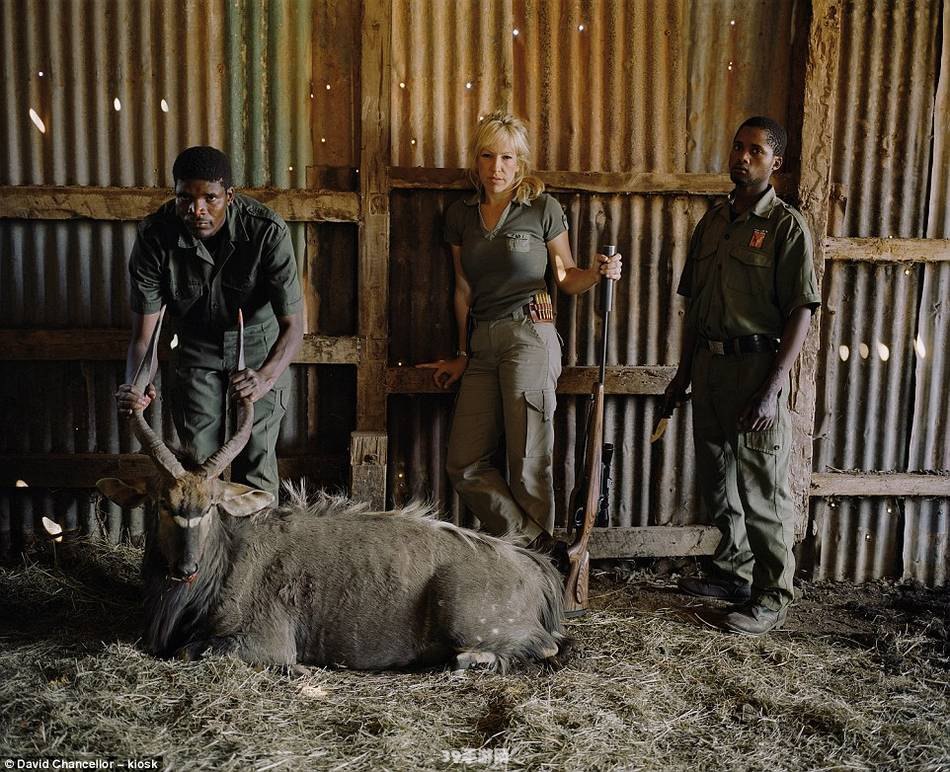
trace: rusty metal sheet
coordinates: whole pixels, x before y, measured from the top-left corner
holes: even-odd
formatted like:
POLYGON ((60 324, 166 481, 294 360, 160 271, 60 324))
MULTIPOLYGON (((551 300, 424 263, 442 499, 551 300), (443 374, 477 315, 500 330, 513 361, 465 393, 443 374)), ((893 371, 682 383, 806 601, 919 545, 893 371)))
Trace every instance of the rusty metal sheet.
POLYGON ((574 0, 549 0, 534 2, 515 2, 513 25, 520 33, 512 37, 514 72, 513 109, 529 121, 536 168, 550 169, 670 172, 683 171, 686 143, 685 137, 688 47, 685 0, 609 0, 579 3, 574 0))
POLYGON ((950 499, 921 499, 907 501, 905 507, 905 520, 903 552, 903 578, 920 582, 928 586, 938 586, 950 584, 950 499))
POLYGON ((767 115, 790 128, 790 100, 794 95, 793 80, 796 51, 806 47, 799 17, 806 11, 805 4, 787 0, 718 0, 714 2, 689 2, 689 59, 687 172, 728 172, 728 155, 735 130, 744 119, 754 115, 767 115))
POLYGON ((916 316, 922 269, 918 267, 883 263, 829 263, 824 276, 821 345, 819 356, 815 432, 814 471, 845 469, 906 471, 908 467, 907 446, 910 421, 914 409, 913 388, 915 365, 916 316))
POLYGON ((926 232, 928 238, 950 238, 950 121, 948 117, 950 113, 950 3, 943 2, 942 49, 939 66, 939 77, 934 104, 933 135, 933 154, 929 190, 930 198, 926 232))
POLYGON ((831 182, 842 185, 847 202, 840 236, 924 237, 931 158, 931 137, 934 127, 934 98, 940 54, 937 43, 942 4, 933 0, 894 0, 885 3, 874 0, 850 0, 844 4, 831 182))
POLYGON ((393 166, 469 167, 469 144, 479 117, 495 109, 509 107, 512 22, 509 0, 463 0, 447 3, 436 0, 393 0, 391 108, 392 112, 391 153, 393 166))
POLYGON ((814 579, 839 581, 860 582, 889 577, 900 577, 901 549, 901 507, 892 499, 864 499, 814 499, 811 505, 811 532, 807 546, 812 552, 807 559, 813 563, 811 574, 814 579))
POLYGON ((230 155, 237 185, 306 188, 307 168, 315 163, 314 143, 321 145, 320 163, 351 164, 354 158, 353 118, 356 101, 353 57, 358 58, 359 7, 322 0, 215 0, 200 5, 183 0, 43 0, 13 0, 0 4, 0 28, 7 109, 0 123, 0 185, 32 184, 171 187, 171 165, 179 150, 194 144, 215 144, 230 155), (187 28, 189 45, 181 46, 181 29, 187 28))

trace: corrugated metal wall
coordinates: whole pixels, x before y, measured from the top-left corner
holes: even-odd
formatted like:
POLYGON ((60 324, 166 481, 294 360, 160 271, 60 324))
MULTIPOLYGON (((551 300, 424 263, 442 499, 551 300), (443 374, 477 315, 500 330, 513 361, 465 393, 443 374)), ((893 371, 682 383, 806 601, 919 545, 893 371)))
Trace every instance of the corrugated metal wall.
MULTIPOLYGON (((315 184, 354 188, 359 155, 360 4, 322 0, 102 1, 19 0, 0 4, 5 116, 0 122, 0 185, 168 186, 172 159, 184 145, 209 142, 230 152, 238 184, 299 188, 315 184)), ((803 0, 392 0, 391 165, 464 168, 477 116, 501 106, 528 119, 537 169, 597 172, 722 172, 732 129, 748 113, 774 114, 793 129, 785 172, 796 173, 809 7, 803 0)), ((814 468, 944 469, 948 468, 947 264, 827 264, 814 468)), ((950 72, 946 0, 844 0, 832 178, 848 202, 837 235, 950 238, 947 114, 950 72)), ((626 256, 625 277, 611 325, 610 364, 675 364, 680 328, 674 291, 690 231, 710 202, 706 197, 557 193, 570 219, 573 250, 584 262, 601 239, 602 220, 626 256)), ((124 328, 128 325, 125 261, 135 231, 130 223, 0 221, 0 327, 124 328)), ((947 581, 947 501, 813 501, 810 546, 817 576, 860 579, 903 573, 930 582, 947 581)), ((133 447, 111 416, 111 394, 121 370, 117 363, 4 363, 0 384, 5 423, 16 428, 0 440, 0 452, 122 451, 133 447), (24 384, 41 377, 55 383, 46 402, 24 384), (31 404, 32 422, 19 414, 31 404)), ((451 270, 441 238, 440 213, 461 193, 418 190, 391 193, 390 365, 421 362, 454 349, 450 310, 451 270)), ((617 446, 613 523, 623 525, 702 521, 693 490, 688 412, 679 414, 661 444, 649 445, 657 397, 609 398, 607 427, 617 446)), ((465 519, 446 484, 443 462, 452 400, 436 396, 392 396, 389 405, 390 494, 395 501, 426 494, 450 503, 457 518, 465 519)), ((310 332, 356 333, 356 224, 293 224, 307 300, 310 332)), ((351 367, 298 367, 280 448, 283 454, 344 453, 353 417, 354 374, 351 367)), ((588 297, 557 299, 566 364, 593 364, 599 321, 588 297)), ((89 499, 18 490, 0 493, 0 534, 16 517, 60 506, 79 522, 90 517, 89 499)), ((572 486, 582 398, 563 397, 557 415, 559 513, 572 486)))
MULTIPOLYGON (((950 327, 945 306, 950 293, 949 265, 938 263, 830 263, 826 265, 815 435, 814 470, 847 469, 894 471, 943 470, 950 468, 950 436, 948 432, 950 327)), ((847 207, 834 235, 950 238, 946 192, 950 189, 950 168, 946 164, 947 85, 950 42, 941 21, 950 5, 938 2, 851 0, 844 4, 832 181, 842 185, 847 207)), ((821 577, 858 580, 901 575, 930 583, 945 583, 950 564, 947 530, 947 500, 907 499, 899 502, 883 500, 813 502, 812 515, 820 524, 815 573, 821 577)))
MULTIPOLYGON (((357 156, 354 113, 358 104, 359 13, 345 4, 304 0, 233 1, 46 0, 0 3, 5 108, 0 124, 0 185, 131 186, 170 187, 171 165, 179 150, 194 144, 213 144, 229 153, 237 186, 307 187, 308 168, 318 163, 352 166, 357 156)), ((135 222, 0 220, 0 327, 43 329, 130 328, 126 260, 135 237, 135 222)), ((0 403, 4 422, 0 453, 133 452, 138 446, 115 417, 113 393, 123 374, 121 363, 5 362, 0 370, 0 403)), ((307 331, 332 334, 356 334, 356 224, 290 224, 309 313, 307 331)), ((282 457, 334 454, 345 460, 354 420, 355 373, 351 367, 295 366, 279 448, 282 457)), ((0 533, 5 515, 31 528, 30 512, 73 519, 91 507, 85 493, 22 491, 2 494, 0 533)), ((138 516, 105 505, 104 527, 111 536, 142 533, 138 516)), ((159 403, 152 418, 170 439, 175 437, 169 414, 159 403)), ((325 481, 340 484, 340 463, 325 481)))

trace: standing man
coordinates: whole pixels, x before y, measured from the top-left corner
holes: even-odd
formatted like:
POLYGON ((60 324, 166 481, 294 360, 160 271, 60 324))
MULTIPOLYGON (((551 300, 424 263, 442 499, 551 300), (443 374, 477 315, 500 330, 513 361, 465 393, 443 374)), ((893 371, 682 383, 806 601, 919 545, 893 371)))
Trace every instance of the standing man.
POLYGON ((119 413, 145 408, 157 394, 151 383, 143 396, 129 385, 158 321, 160 307, 165 305, 178 337, 174 363, 175 379, 172 403, 175 425, 184 448, 200 463, 224 444, 227 394, 249 398, 255 406, 251 439, 232 464, 232 480, 272 493, 276 498, 279 486, 275 444, 286 405, 287 369, 302 342, 302 301, 293 248, 287 224, 271 209, 234 191, 229 160, 221 150, 201 145, 183 151, 172 165, 176 196, 140 224, 129 262, 133 326, 126 367, 126 382, 116 392, 119 413), (237 371, 238 310, 243 310, 246 369, 237 371))
POLYGON ((735 186, 727 200, 715 206, 702 218, 693 235, 677 292, 688 299, 680 365, 664 396, 664 413, 683 399, 692 382, 693 424, 698 484, 704 504, 722 534, 708 577, 681 579, 680 588, 687 593, 743 604, 722 615, 719 626, 732 632, 758 636, 782 625, 793 596, 795 511, 789 490, 788 472, 792 435, 788 404, 790 368, 798 356, 820 298, 813 266, 811 237, 802 216, 776 196, 769 177, 781 167, 787 139, 785 130, 771 118, 751 117, 737 131, 729 158, 730 177, 735 186))

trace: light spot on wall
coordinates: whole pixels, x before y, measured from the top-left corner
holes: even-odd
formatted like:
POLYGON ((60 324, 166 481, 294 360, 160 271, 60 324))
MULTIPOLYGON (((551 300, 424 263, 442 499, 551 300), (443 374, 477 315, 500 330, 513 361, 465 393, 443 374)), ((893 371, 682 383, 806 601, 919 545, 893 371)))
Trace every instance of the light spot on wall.
POLYGON ((24 488, 29 487, 27 483, 23 480, 22 479, 18 479, 15 483, 15 487, 22 488, 24 488))
POLYGON ((402 81, 398 84, 401 89, 405 89, 406 87, 406 83, 402 81))
POLYGON ((120 99, 116 97, 113 102, 113 106, 115 111, 121 111, 122 107, 120 99))
POLYGON ((519 35, 519 29, 515 28, 514 27, 512 34, 516 37, 519 35))
POLYGON ((879 341, 877 344, 878 355, 882 361, 888 361, 890 356, 890 350, 888 346, 882 342, 879 341))
POLYGON ((31 120, 36 127, 42 134, 46 134, 46 127, 44 122, 36 112, 34 109, 30 108, 29 112, 29 116, 31 120))
POLYGON ((585 25, 583 24, 579 24, 578 26, 578 30, 579 32, 583 32, 585 29, 585 25))
POLYGON ((858 348, 859 354, 862 359, 867 359, 870 353, 870 350, 866 343, 860 343, 858 348))
POLYGON ((331 84, 329 83, 326 84, 326 89, 327 91, 331 90, 331 84))
POLYGON ((179 343, 177 335, 178 334, 174 334, 171 340, 169 345, 171 349, 175 349, 177 347, 179 343))
POLYGON ((166 113, 170 112, 169 111, 169 106, 167 101, 163 98, 160 103, 161 110, 166 113))
POLYGON ((839 356, 842 362, 848 361, 850 354, 850 348, 846 345, 839 345, 839 356))
POLYGON ((927 352, 925 344, 921 336, 919 334, 914 341, 914 347, 917 354, 920 358, 926 358, 927 352))

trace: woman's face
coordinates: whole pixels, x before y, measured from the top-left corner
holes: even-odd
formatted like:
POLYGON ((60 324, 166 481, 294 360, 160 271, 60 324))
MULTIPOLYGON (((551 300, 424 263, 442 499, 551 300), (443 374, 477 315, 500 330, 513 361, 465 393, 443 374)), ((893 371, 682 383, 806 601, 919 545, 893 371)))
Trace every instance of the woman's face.
POLYGON ((499 194, 512 188, 518 171, 518 161, 514 148, 510 143, 498 138, 493 145, 487 146, 479 152, 477 160, 477 168, 479 180, 485 191, 490 194, 499 194))

